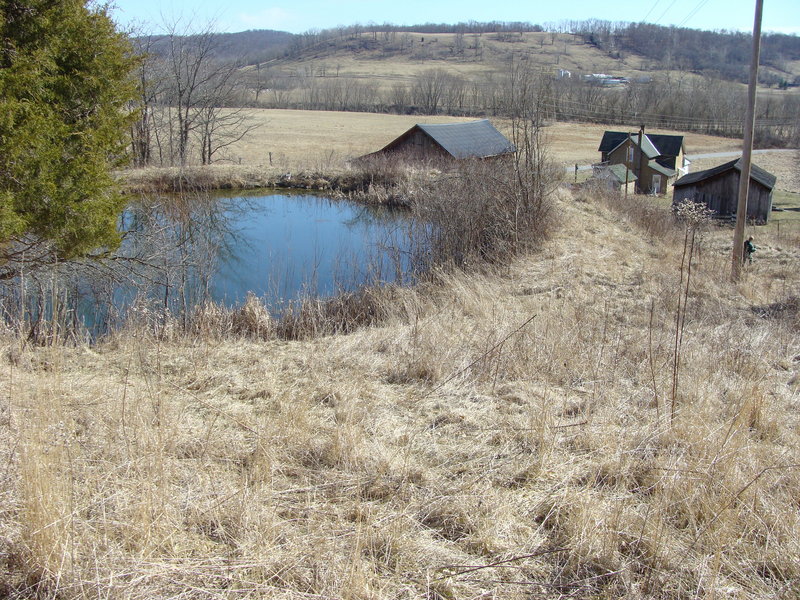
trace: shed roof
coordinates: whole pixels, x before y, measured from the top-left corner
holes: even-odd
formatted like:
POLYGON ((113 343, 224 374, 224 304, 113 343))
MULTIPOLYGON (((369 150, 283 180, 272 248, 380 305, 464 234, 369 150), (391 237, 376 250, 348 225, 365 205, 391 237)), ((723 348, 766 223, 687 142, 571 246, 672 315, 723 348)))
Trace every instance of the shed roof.
MULTIPOLYGON (((657 155, 666 156, 678 156, 683 146, 684 140, 683 136, 660 134, 647 134, 645 135, 657 150, 657 155)), ((633 138, 634 142, 638 144, 638 133, 631 133, 611 131, 605 131, 598 151, 607 153, 615 149, 629 137, 633 138)))
POLYGON ((383 150, 389 150, 417 130, 421 130, 453 157, 458 158, 478 157, 483 158, 509 153, 515 150, 514 145, 490 123, 488 119, 460 123, 436 124, 417 124, 385 147, 383 150))
MULTIPOLYGON (((709 169, 688 174, 677 180, 672 186, 677 187, 693 184, 722 174, 730 170, 736 170, 741 172, 740 158, 709 169)), ((775 176, 754 164, 751 164, 751 179, 755 180, 771 190, 774 188, 777 179, 775 176)))
POLYGON ((638 179, 634 172, 629 169, 623 164, 615 164, 607 167, 608 171, 612 173, 615 178, 621 183, 627 183, 634 182, 638 179), (627 172, 627 178, 626 175, 626 170, 627 172))

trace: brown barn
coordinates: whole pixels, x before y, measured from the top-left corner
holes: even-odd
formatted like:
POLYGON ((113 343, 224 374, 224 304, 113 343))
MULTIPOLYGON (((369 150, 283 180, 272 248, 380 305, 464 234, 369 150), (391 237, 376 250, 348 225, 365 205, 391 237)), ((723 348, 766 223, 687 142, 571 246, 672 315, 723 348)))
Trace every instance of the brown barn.
POLYGON ((602 165, 626 165, 637 177, 636 190, 640 193, 665 194, 670 181, 676 177, 688 172, 689 163, 685 156, 683 136, 656 134, 641 134, 641 149, 639 133, 631 133, 606 131, 597 150, 601 152, 602 165))
MULTIPOLYGON (((673 184, 673 206, 686 199, 705 204, 719 216, 728 217, 736 214, 738 201, 738 192, 741 173, 740 158, 710 169, 686 175, 673 184)), ((772 192, 776 182, 776 177, 755 165, 751 165, 750 185, 748 194, 747 217, 761 223, 768 221, 772 207, 772 192)))
POLYGON ((514 145, 485 119, 472 122, 440 124, 417 124, 380 150, 367 156, 390 153, 400 153, 415 157, 440 157, 461 159, 474 157, 481 158, 489 158, 512 154, 515 150, 514 145))

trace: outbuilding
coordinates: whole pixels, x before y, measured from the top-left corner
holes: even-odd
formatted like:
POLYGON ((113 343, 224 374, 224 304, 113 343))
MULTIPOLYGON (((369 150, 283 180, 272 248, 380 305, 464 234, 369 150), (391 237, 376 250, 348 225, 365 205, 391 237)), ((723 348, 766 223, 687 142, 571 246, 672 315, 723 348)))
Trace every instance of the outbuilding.
POLYGON ((493 158, 512 154, 515 150, 514 145, 487 120, 487 119, 468 122, 440 124, 417 124, 381 149, 367 156, 394 153, 401 153, 407 156, 423 158, 440 157, 460 159, 471 158, 493 158))
MULTIPOLYGON (((688 200, 704 204, 719 217, 729 217, 737 214, 738 192, 741 173, 740 158, 709 169, 689 174, 682 177, 673 184, 673 206, 684 200, 688 200)), ((755 165, 751 165, 751 170, 747 209, 747 217, 758 223, 767 223, 772 207, 772 194, 776 181, 775 176, 755 165)))
POLYGON ((598 165, 594 166, 592 179, 596 182, 601 183, 606 189, 634 194, 637 177, 633 171, 622 164, 614 164, 612 165, 598 165))

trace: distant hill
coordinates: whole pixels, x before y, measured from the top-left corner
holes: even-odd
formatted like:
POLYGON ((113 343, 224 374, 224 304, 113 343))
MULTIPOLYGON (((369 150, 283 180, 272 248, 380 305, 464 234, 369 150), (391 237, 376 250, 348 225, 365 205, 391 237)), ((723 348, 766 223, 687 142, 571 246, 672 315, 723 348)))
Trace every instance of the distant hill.
MULTIPOLYGON (((605 70, 628 76, 637 71, 690 71, 697 74, 707 74, 731 81, 745 82, 750 58, 750 34, 741 32, 707 31, 640 23, 616 23, 593 19, 584 21, 572 21, 547 27, 526 22, 503 22, 443 24, 427 23, 409 26, 398 26, 386 23, 340 27, 297 34, 273 30, 252 30, 236 33, 214 33, 214 54, 220 60, 252 65, 263 62, 281 62, 288 67, 295 61, 335 59, 346 53, 357 54, 362 59, 385 61, 403 57, 415 61, 486 62, 489 66, 506 61, 513 55, 521 55, 545 67, 554 66, 589 73, 605 70), (590 46, 598 51, 575 52, 575 46, 590 46), (554 45, 557 39, 560 43, 559 48, 546 48, 554 45)), ((800 36, 768 33, 762 36, 761 63, 761 82, 767 85, 787 87, 800 84, 800 36)), ((151 51, 158 52, 164 45, 156 35, 151 51)))
MULTIPOLYGON (((730 80, 746 82, 751 55, 751 33, 720 31, 705 31, 686 28, 666 27, 644 23, 633 23, 622 25, 605 22, 586 22, 575 29, 588 42, 613 56, 618 56, 623 53, 633 53, 646 58, 662 69, 677 69, 718 75, 730 80)), ((796 61, 800 61, 800 37, 793 35, 767 33, 762 35, 761 55, 760 62, 762 66, 761 82, 774 85, 798 84, 800 74, 796 61)))
MULTIPOLYGON (((271 30, 250 30, 236 33, 213 33, 209 34, 213 39, 212 47, 214 57, 219 61, 249 65, 264 62, 286 54, 296 36, 288 32, 271 30)), ((168 36, 151 36, 144 38, 139 38, 140 45, 147 46, 149 52, 162 55, 166 54, 168 36)))
MULTIPOLYGON (((737 137, 743 132, 746 73, 750 58, 750 36, 742 33, 589 20, 570 22, 546 28, 533 23, 494 23, 426 24, 399 27, 389 24, 353 25, 295 35, 278 31, 251 31, 229 34, 209 33, 199 39, 215 59, 242 65, 238 97, 225 100, 227 105, 320 110, 487 117, 509 116, 515 101, 512 97, 523 83, 544 120, 593 122, 633 127, 640 125, 737 137)), ((761 91, 756 134, 757 143, 763 147, 800 145, 800 37, 765 33, 762 46, 761 91)), ((166 54, 168 38, 139 38, 148 42, 150 54, 166 54)))
MULTIPOLYGON (((399 27, 389 24, 359 25, 304 33, 293 37, 284 58, 288 60, 324 59, 326 54, 338 55, 344 52, 358 53, 362 59, 385 60, 404 56, 413 60, 426 60, 497 63, 506 60, 512 55, 520 55, 545 67, 556 66, 591 74, 599 69, 630 76, 635 71, 686 71, 738 82, 746 82, 750 55, 750 33, 719 31, 706 31, 641 23, 615 23, 595 19, 569 22, 546 29, 539 25, 528 23, 494 23, 426 24, 399 27), (598 52, 576 52, 576 46, 591 46, 598 52), (555 45, 556 39, 560 42, 558 48, 546 48, 555 45)), ((800 36, 768 33, 762 36, 761 63, 761 82, 766 85, 787 87, 800 84, 800 36)))

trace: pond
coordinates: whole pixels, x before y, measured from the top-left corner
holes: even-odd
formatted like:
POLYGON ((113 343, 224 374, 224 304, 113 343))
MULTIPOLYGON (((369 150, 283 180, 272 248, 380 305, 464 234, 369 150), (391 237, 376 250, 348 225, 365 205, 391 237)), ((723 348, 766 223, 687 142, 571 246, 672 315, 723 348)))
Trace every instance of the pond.
POLYGON ((177 198, 142 198, 131 205, 119 222, 124 242, 114 257, 101 263, 67 264, 3 286, 0 299, 8 322, 63 322, 66 329, 83 330, 93 337, 124 324, 131 310, 143 312, 150 318, 187 315, 199 304, 210 301, 229 307, 239 306, 252 293, 276 316, 292 302, 308 297, 325 297, 367 285, 410 282, 411 221, 405 212, 307 194, 275 193, 257 195, 222 196, 196 195, 177 198))
POLYGON ((349 202, 311 195, 273 195, 231 198, 225 201, 225 219, 227 228, 209 288, 210 300, 230 306, 242 303, 249 292, 262 299, 277 312, 289 301, 305 296, 329 296, 341 291, 351 290, 365 283, 384 282, 404 283, 409 266, 406 229, 407 219, 403 213, 382 207, 366 207, 349 202))

